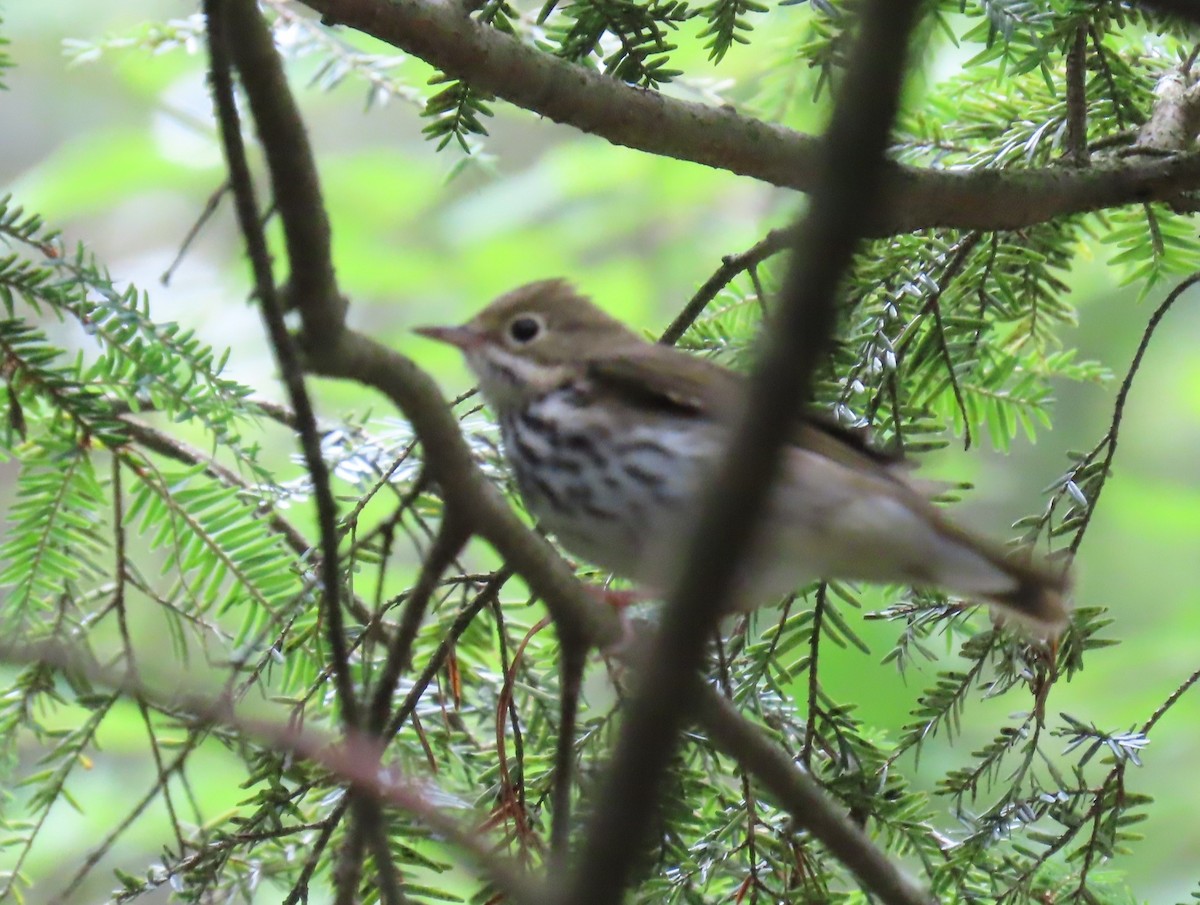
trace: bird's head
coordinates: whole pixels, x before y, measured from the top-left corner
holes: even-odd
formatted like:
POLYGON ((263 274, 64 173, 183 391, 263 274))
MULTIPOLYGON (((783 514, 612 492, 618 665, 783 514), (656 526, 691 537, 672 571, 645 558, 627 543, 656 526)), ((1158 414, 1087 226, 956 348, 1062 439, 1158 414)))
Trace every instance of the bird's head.
POLYGON ((490 402, 501 410, 522 405, 575 377, 591 358, 618 354, 645 344, 642 338, 591 303, 563 280, 549 280, 526 284, 498 298, 468 322, 459 326, 415 328, 419 335, 459 347, 479 381, 481 389, 490 402))

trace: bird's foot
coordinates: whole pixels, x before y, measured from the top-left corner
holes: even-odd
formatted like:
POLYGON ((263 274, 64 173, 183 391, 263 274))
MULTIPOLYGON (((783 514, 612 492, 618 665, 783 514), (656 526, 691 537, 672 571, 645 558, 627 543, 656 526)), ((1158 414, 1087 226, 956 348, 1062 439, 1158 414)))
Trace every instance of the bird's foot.
POLYGON ((623 589, 617 590, 606 587, 588 586, 587 590, 597 601, 612 607, 619 615, 623 615, 627 608, 637 603, 643 602, 652 598, 644 592, 633 589, 623 589))

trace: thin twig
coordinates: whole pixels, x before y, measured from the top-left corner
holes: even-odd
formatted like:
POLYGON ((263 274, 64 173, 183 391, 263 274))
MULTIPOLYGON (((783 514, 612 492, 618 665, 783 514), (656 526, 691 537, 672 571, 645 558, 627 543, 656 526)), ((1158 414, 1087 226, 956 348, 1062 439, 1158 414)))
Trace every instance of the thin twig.
POLYGON ((560 649, 560 713, 554 760, 554 776, 551 803, 551 856, 558 869, 565 868, 569 852, 572 780, 574 770, 577 715, 583 675, 586 659, 586 649, 579 645, 562 645, 560 649))
MULTIPOLYGON (((762 884, 758 871, 757 836, 758 819, 754 793, 749 773, 743 764, 738 762, 738 772, 746 815, 746 826, 745 847, 747 852, 748 874, 735 898, 737 902, 742 902, 744 890, 749 888, 751 905, 757 901, 759 890, 762 884)), ((714 643, 718 662, 718 679, 722 693, 731 704, 734 700, 734 689, 729 667, 729 660, 720 631, 715 633, 714 643)), ((746 623, 744 619, 742 624, 744 632, 746 623)))
POLYGON ((1191 674, 1184 682, 1179 685, 1145 722, 1140 730, 1143 735, 1148 735, 1156 724, 1178 701, 1200 678, 1200 668, 1191 674))
MULTIPOLYGON (((111 463, 111 491, 113 502, 114 560, 115 584, 113 594, 113 608, 116 614, 128 674, 136 685, 141 682, 136 656, 128 623, 126 589, 128 577, 127 540, 121 467, 121 459, 114 456, 111 463)), ((136 702, 146 731, 159 785, 181 858, 186 849, 179 820, 169 786, 169 777, 165 770, 161 750, 145 699, 138 698, 136 702)))
POLYGON ((821 582, 817 587, 810 638, 808 672, 808 695, 804 737, 800 757, 800 761, 806 769, 811 769, 811 758, 816 731, 817 707, 819 688, 818 670, 820 643, 824 614, 827 602, 828 582, 821 582))
POLYGON ((1106 483, 1116 452, 1120 429, 1128 397, 1138 370, 1155 331, 1167 313, 1185 291, 1200 282, 1200 270, 1180 282, 1166 297, 1151 315, 1134 355, 1130 366, 1116 396, 1109 429, 1093 455, 1103 446, 1105 451, 1096 488, 1090 496, 1077 531, 1068 549, 1072 557, 1077 553, 1106 483))
POLYGON ((523 855, 527 850, 527 844, 531 836, 527 816, 524 736, 514 694, 517 672, 526 647, 535 635, 548 625, 548 620, 542 619, 529 629, 510 655, 504 609, 497 598, 492 602, 491 607, 495 621, 501 668, 504 678, 496 705, 495 724, 497 760, 500 782, 501 814, 514 816, 517 838, 523 855), (511 729, 516 770, 509 770, 505 726, 511 729))
POLYGON ((164 287, 169 285, 172 276, 183 260, 195 240, 204 226, 215 213, 221 200, 230 190, 230 183, 226 180, 210 195, 203 209, 186 234, 173 260, 160 277, 160 282, 164 287))
POLYGON ((1123 131, 1129 127, 1129 120, 1122 108, 1122 100, 1127 100, 1126 95, 1118 89, 1116 77, 1109 62, 1104 46, 1103 36, 1094 24, 1088 26, 1088 34, 1098 66, 1105 79, 1114 114, 1116 118, 1118 127, 1123 131))
POLYGON ((454 517, 451 509, 446 509, 433 545, 425 556, 417 581, 408 596, 399 627, 390 645, 383 669, 375 688, 368 710, 366 730, 373 735, 381 733, 387 724, 396 687, 402 673, 411 663, 412 648, 429 602, 440 581, 441 575, 462 549, 470 535, 454 517))
POLYGON ((793 239, 793 229, 780 228, 770 231, 765 237, 749 249, 738 254, 723 256, 721 265, 701 286, 664 331, 658 341, 665 345, 674 345, 686 332, 716 296, 742 271, 751 270, 768 258, 787 249, 793 239))
MULTIPOLYGON (((950 385, 964 425, 964 449, 969 450, 972 443, 972 434, 964 397, 954 366, 954 360, 950 352, 945 335, 945 327, 941 310, 941 299, 946 291, 961 272, 970 256, 983 237, 983 233, 977 231, 969 234, 959 242, 944 269, 934 291, 919 313, 903 330, 908 334, 897 347, 895 353, 898 360, 902 360, 908 354, 918 335, 914 328, 920 318, 932 312, 934 319, 934 336, 944 363, 950 385)), ((890 376, 889 388, 893 397, 892 413, 896 421, 895 434, 902 440, 903 435, 899 422, 900 413, 893 372, 890 376)), ((881 395, 877 395, 874 404, 876 408, 881 395)))
POLYGON ((940 353, 945 364, 945 368, 954 398, 962 418, 964 435, 964 451, 969 451, 972 441, 972 436, 969 417, 964 396, 955 368, 955 362, 948 345, 944 321, 941 310, 939 290, 931 300, 931 308, 935 325, 934 333, 940 353))
POLYGON ((1179 69, 1184 76, 1190 75, 1192 69, 1200 55, 1200 43, 1196 43, 1179 69))
POLYGON ((334 807, 322 822, 321 829, 316 839, 309 848, 304 864, 291 889, 280 905, 298 905, 299 902, 308 900, 308 885, 331 838, 347 809, 349 802, 348 797, 344 797, 334 807))

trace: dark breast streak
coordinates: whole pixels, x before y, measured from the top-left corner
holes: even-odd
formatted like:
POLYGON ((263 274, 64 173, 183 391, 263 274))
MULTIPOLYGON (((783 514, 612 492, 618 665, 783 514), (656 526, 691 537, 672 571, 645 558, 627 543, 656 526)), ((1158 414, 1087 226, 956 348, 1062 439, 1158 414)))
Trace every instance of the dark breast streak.
POLYGON ((553 391, 515 412, 508 412, 501 418, 501 430, 507 458, 513 468, 518 486, 530 510, 553 524, 563 519, 577 520, 586 518, 615 522, 622 513, 605 500, 605 473, 613 464, 603 450, 611 440, 609 430, 592 419, 586 410, 593 404, 585 394, 566 386, 553 391), (568 418, 576 412, 579 418, 568 418))
POLYGON ((521 408, 501 413, 501 429, 505 453, 527 507, 569 552, 613 572, 642 581, 660 569, 664 544, 690 524, 690 503, 705 463, 711 458, 711 439, 689 418, 668 418, 650 425, 625 410, 610 414, 585 386, 569 385, 549 391, 521 408))

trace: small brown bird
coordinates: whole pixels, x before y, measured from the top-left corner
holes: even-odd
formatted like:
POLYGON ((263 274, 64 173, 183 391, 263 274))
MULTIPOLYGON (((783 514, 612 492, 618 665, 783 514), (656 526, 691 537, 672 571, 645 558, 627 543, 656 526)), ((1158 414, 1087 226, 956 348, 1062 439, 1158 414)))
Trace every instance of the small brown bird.
MULTIPOLYGON (((743 377, 716 364, 646 340, 594 306, 563 281, 529 283, 502 296, 463 326, 418 328, 417 333, 460 348, 499 420, 506 456, 528 507, 570 552, 660 593, 670 587, 682 565, 683 538, 697 521, 705 484, 712 478, 747 389, 743 377)), ((840 579, 933 586, 990 603, 1045 636, 1054 636, 1067 622, 1066 576, 1017 558, 951 524, 906 478, 894 460, 870 449, 849 431, 816 419, 799 420, 739 587, 738 603, 745 608, 761 605, 813 579, 840 579)))

